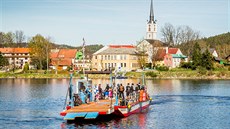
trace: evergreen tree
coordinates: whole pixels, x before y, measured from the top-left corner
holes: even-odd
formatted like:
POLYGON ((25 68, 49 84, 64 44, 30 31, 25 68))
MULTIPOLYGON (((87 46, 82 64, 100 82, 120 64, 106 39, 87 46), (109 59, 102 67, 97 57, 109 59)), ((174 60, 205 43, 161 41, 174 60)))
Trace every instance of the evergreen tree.
POLYGON ((202 60, 201 49, 198 43, 196 42, 193 48, 192 57, 193 65, 195 70, 199 65, 200 67, 202 60))
POLYGON ((201 66, 207 69, 208 70, 214 69, 213 68, 212 55, 211 54, 208 50, 207 48, 206 50, 202 55, 202 62, 201 66))

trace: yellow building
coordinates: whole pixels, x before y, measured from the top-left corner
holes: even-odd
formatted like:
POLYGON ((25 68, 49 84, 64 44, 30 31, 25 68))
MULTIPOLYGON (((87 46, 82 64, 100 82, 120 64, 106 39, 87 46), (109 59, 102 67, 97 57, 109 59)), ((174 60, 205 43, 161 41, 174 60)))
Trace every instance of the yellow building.
POLYGON ((102 48, 93 54, 92 61, 92 66, 93 70, 103 71, 108 70, 115 70, 123 72, 126 71, 130 71, 135 70, 139 68, 138 62, 138 58, 137 54, 136 49, 134 46, 130 45, 110 45, 102 48))

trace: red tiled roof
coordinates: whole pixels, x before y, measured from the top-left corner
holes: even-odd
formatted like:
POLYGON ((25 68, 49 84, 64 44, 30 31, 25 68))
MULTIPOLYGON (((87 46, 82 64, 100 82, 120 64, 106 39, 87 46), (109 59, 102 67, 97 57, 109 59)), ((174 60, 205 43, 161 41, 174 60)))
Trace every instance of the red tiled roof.
POLYGON ((51 59, 59 57, 58 56, 58 52, 52 52, 51 51, 50 56, 51 59))
POLYGON ((76 55, 77 51, 76 49, 60 49, 59 51, 51 52, 50 55, 51 61, 51 65, 55 66, 56 65, 58 64, 60 66, 70 66, 72 63, 72 59, 74 59, 76 55))
POLYGON ((171 54, 176 54, 178 50, 178 48, 168 48, 168 53, 171 54))
POLYGON ((0 52, 3 53, 13 53, 13 48, 0 48, 0 52))
POLYGON ((77 51, 76 49, 60 49, 59 54, 58 52, 58 57, 65 58, 75 58, 77 51))
POLYGON ((136 48, 132 45, 109 45, 110 48, 136 48))
POLYGON ((3 53, 29 53, 30 51, 30 49, 28 48, 0 48, 0 51, 3 53))

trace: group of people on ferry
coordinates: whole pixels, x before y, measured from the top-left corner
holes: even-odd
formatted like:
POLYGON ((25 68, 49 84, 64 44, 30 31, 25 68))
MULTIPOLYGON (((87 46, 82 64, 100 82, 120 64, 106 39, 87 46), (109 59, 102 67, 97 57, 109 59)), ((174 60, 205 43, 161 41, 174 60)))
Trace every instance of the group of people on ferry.
POLYGON ((122 83, 118 84, 117 84, 116 88, 114 85, 110 87, 108 83, 103 91, 100 83, 97 87, 97 85, 94 86, 94 101, 97 101, 101 99, 104 99, 113 98, 116 94, 120 100, 126 102, 132 100, 134 102, 138 101, 142 101, 146 99, 147 99, 148 95, 147 97, 146 89, 144 85, 140 86, 142 85, 139 83, 135 85, 134 84, 134 83, 127 83, 126 87, 125 85, 124 87, 122 83))
POLYGON ((80 96, 75 96, 75 100, 79 101, 77 102, 79 104, 84 103, 88 103, 92 101, 94 101, 96 102, 103 99, 111 99, 117 95, 120 103, 121 105, 125 105, 130 101, 134 102, 139 101, 143 101, 148 98, 146 91, 146 89, 144 85, 140 86, 142 85, 139 83, 135 85, 133 84, 135 83, 127 83, 127 85, 125 86, 124 87, 122 83, 116 85, 114 84, 111 86, 112 85, 106 84, 104 91, 102 88, 102 85, 100 84, 94 86, 92 90, 91 86, 86 88, 83 84, 80 88, 80 96), (80 101, 81 99, 82 101, 81 103, 80 101))

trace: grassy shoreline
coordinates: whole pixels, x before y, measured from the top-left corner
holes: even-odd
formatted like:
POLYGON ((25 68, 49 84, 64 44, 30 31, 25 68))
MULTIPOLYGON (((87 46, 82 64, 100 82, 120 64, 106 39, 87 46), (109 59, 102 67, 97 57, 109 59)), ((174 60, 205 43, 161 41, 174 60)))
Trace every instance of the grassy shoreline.
MULTIPOLYGON (((188 70, 184 70, 180 71, 176 70, 177 71, 173 71, 169 70, 171 71, 150 71, 153 72, 155 76, 154 77, 148 76, 146 76, 146 79, 230 79, 230 71, 208 71, 201 73, 203 72, 188 70)), ((65 78, 69 78, 69 73, 55 74, 48 73, 50 74, 38 73, 0 73, 0 78, 58 78, 56 79, 65 78)), ((102 74, 89 74, 88 77, 92 79, 109 79, 110 77, 110 75, 102 74)), ((142 73, 140 72, 129 72, 125 75, 130 79, 138 79, 142 77, 142 73)), ((82 74, 74 74, 73 78, 81 78, 82 74)))

